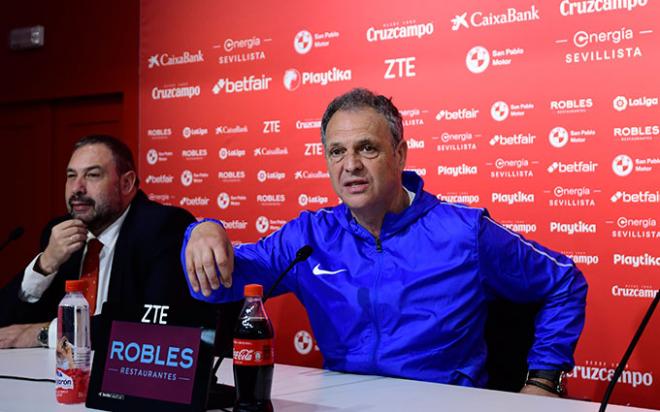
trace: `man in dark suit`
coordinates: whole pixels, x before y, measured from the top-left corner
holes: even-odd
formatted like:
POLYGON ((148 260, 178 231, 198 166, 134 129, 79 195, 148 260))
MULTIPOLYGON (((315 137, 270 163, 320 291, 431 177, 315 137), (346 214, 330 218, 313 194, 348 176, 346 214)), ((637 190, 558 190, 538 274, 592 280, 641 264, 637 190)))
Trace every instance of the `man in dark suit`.
POLYGON ((2 316, 4 323, 14 323, 0 329, 0 348, 43 346, 54 341, 57 307, 64 294, 64 282, 81 276, 84 256, 99 242, 98 277, 89 284, 96 292, 91 299, 92 313, 99 314, 105 301, 115 306, 152 304, 169 305, 179 313, 189 313, 191 318, 201 316, 203 324, 212 324, 213 311, 207 306, 199 304, 189 296, 178 258, 184 230, 195 219, 190 213, 180 208, 164 206, 150 200, 139 188, 132 155, 127 146, 113 137, 95 135, 85 137, 76 143, 67 170, 66 197, 69 215, 54 220, 47 225, 42 235, 41 252, 4 291, 5 305, 2 316))

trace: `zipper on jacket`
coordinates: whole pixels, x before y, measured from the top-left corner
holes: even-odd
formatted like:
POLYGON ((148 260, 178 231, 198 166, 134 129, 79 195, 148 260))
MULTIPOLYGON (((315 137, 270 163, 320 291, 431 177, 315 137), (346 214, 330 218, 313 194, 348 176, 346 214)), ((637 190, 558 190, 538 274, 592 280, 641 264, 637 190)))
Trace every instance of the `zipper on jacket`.
POLYGON ((381 241, 379 237, 375 237, 376 244, 376 248, 377 252, 382 252, 382 246, 381 241))

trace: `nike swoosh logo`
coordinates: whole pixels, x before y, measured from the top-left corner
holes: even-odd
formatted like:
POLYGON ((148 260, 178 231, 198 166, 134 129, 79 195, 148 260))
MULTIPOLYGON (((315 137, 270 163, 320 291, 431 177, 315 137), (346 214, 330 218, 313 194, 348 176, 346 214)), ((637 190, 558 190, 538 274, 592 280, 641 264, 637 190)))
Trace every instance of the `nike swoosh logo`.
POLYGON ((320 264, 317 264, 313 269, 312 271, 314 275, 332 275, 347 271, 347 269, 342 269, 334 271, 331 271, 320 269, 320 264))

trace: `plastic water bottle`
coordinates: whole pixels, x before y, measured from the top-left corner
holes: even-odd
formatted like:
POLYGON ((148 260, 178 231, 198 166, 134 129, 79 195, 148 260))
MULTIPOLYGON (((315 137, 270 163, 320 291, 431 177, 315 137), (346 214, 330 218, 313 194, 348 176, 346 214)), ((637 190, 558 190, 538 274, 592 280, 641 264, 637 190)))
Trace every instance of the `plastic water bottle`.
POLYGON ((262 302, 263 286, 256 284, 245 285, 245 303, 239 317, 234 333, 233 366, 235 383, 237 394, 233 412, 272 412, 271 391, 274 366, 273 329, 262 302))
POLYGON ((58 306, 58 328, 56 352, 56 398, 59 403, 72 404, 85 402, 90 378, 91 350, 89 326, 90 322, 89 305, 82 293, 86 285, 86 281, 82 280, 67 281, 65 286, 66 294, 58 306))

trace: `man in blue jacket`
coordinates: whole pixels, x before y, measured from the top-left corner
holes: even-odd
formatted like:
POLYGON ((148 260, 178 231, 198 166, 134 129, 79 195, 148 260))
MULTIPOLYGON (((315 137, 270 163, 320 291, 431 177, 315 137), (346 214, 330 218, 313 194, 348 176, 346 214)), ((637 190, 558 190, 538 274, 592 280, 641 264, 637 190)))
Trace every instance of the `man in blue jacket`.
POLYGON ((327 369, 358 373, 383 375, 468 386, 482 387, 487 383, 484 331, 488 303, 498 297, 520 303, 539 302, 543 304, 536 318, 535 340, 528 356, 530 376, 522 392, 552 395, 557 393, 562 374, 573 367, 573 352, 583 326, 587 286, 583 275, 568 258, 528 240, 491 220, 486 210, 440 201, 423 189, 423 181, 414 173, 404 171, 407 152, 400 113, 390 100, 364 89, 355 89, 331 102, 323 116, 321 130, 328 170, 334 190, 344 203, 314 212, 305 212, 263 240, 233 248, 220 223, 205 221, 189 226, 181 253, 193 297, 212 303, 240 300, 245 283, 262 283, 268 290, 277 275, 294 259, 297 249, 309 244, 315 252, 286 276, 275 293, 294 292, 306 309, 327 369))

